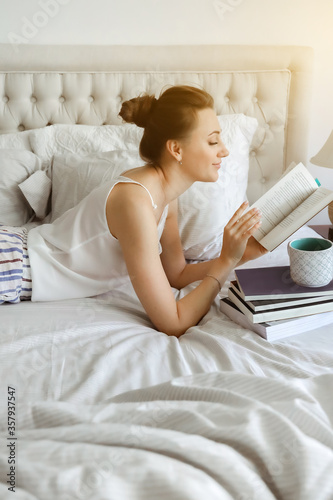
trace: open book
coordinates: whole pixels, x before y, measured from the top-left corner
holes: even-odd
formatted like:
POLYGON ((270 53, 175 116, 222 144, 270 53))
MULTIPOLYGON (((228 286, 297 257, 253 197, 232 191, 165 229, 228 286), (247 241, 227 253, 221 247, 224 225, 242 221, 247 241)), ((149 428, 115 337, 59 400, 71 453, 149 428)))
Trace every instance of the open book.
POLYGON ((274 249, 323 209, 333 200, 333 191, 327 189, 319 185, 304 165, 301 163, 293 167, 289 172, 282 176, 278 182, 249 208, 258 207, 262 213, 262 225, 255 231, 253 235, 258 242, 270 252, 274 249))

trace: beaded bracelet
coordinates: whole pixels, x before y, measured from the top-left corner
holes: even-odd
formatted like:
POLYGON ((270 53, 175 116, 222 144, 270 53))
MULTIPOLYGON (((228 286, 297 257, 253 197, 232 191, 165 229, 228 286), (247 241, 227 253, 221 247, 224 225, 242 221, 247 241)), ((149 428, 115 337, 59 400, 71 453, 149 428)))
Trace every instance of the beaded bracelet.
POLYGON ((220 291, 222 287, 220 282, 215 276, 208 274, 206 274, 206 277, 210 277, 212 278, 218 283, 219 287, 219 291, 220 291))

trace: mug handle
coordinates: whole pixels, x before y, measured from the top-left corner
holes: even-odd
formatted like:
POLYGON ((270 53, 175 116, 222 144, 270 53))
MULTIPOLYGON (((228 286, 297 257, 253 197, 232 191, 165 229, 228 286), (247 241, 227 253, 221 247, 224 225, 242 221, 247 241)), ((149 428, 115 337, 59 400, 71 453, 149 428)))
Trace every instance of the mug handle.
POLYGON ((287 249, 287 251, 290 258, 290 242, 288 242, 287 249))

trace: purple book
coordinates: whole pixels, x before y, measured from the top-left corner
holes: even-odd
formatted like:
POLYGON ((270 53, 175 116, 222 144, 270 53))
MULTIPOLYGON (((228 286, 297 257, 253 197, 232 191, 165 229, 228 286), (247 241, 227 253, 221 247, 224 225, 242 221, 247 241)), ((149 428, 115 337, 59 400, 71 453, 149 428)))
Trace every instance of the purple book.
POLYGON ((289 298, 311 297, 326 295, 333 295, 333 280, 327 285, 323 287, 302 287, 293 282, 290 276, 290 266, 280 266, 278 267, 267 267, 261 268, 239 269, 235 270, 236 278, 240 289, 241 295, 244 300, 278 299, 289 298))

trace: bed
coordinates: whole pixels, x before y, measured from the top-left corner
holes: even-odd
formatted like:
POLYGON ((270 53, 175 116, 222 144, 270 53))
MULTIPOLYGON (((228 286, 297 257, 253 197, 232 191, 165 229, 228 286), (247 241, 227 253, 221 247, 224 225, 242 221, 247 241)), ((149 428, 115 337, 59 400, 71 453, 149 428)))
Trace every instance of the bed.
MULTIPOLYGON (((154 330, 127 279, 116 289, 97 297, 53 302, 27 302, 0 305, 1 432, 3 444, 0 451, 1 497, 29 500, 120 499, 252 500, 257 499, 333 500, 333 324, 270 343, 253 332, 235 324, 219 310, 219 296, 206 316, 179 339, 154 330)), ((138 164, 137 149, 141 131, 122 123, 118 116, 121 102, 146 91, 157 95, 165 85, 183 83, 202 86, 213 95, 224 139, 231 152, 221 180, 211 191, 195 187, 180 203, 179 222, 187 260, 211 259, 219 249, 224 225, 238 202, 246 196, 252 202, 276 182, 292 161, 306 163, 313 60, 312 48, 288 46, 38 46, 28 45, 0 45, 0 217, 13 225, 30 228, 55 219, 116 170, 138 164)), ((286 243, 247 266, 288 265, 286 243)), ((305 226, 298 231, 299 236, 316 234, 305 226)), ((173 293, 180 298, 194 285, 173 293)), ((227 296, 228 281, 219 295, 227 296)))

